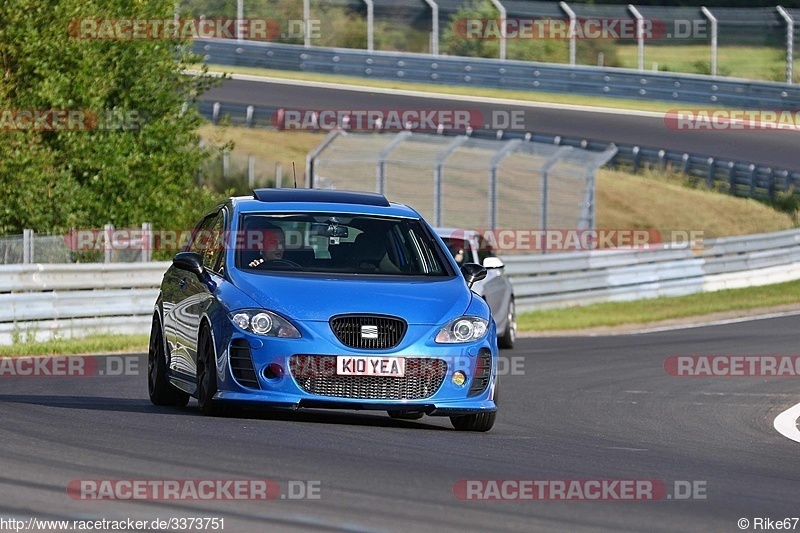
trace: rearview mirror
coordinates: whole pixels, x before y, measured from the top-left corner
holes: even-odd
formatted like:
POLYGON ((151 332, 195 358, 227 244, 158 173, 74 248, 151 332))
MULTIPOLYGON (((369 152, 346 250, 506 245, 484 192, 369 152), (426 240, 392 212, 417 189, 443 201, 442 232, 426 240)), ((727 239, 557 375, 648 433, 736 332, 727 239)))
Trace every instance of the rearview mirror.
POLYGON ((491 256, 493 257, 488 257, 484 258, 483 263, 483 267, 487 269, 499 269, 504 268, 504 264, 502 260, 498 257, 491 256))
POLYGON ((461 266, 461 271, 469 287, 471 288, 475 282, 482 280, 487 277, 487 270, 481 265, 474 263, 466 263, 461 266))

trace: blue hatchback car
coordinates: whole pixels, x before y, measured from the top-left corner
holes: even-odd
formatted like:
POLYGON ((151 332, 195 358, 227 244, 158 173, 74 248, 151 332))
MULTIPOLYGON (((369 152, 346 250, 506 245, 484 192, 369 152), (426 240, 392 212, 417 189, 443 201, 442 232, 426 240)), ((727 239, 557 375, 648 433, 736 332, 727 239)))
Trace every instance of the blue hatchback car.
POLYGON ((187 405, 190 396, 196 397, 203 414, 220 415, 228 404, 280 408, 382 409, 394 418, 417 419, 425 415, 448 416, 457 430, 488 431, 493 426, 497 409, 497 331, 487 303, 469 288, 487 274, 477 263, 458 266, 439 237, 415 210, 372 193, 307 189, 257 189, 251 197, 234 197, 216 207, 199 222, 185 250, 177 254, 164 277, 154 309, 148 361, 149 398, 156 405, 187 405))

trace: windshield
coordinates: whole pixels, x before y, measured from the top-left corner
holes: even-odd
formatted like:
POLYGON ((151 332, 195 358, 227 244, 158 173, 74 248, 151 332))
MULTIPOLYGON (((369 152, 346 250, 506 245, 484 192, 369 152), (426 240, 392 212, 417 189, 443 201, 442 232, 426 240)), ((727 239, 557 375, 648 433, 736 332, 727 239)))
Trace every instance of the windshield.
POLYGON ((237 267, 242 270, 392 275, 431 276, 449 276, 442 252, 418 220, 367 215, 354 215, 323 213, 286 214, 264 213, 247 213, 242 215, 237 236, 237 267))

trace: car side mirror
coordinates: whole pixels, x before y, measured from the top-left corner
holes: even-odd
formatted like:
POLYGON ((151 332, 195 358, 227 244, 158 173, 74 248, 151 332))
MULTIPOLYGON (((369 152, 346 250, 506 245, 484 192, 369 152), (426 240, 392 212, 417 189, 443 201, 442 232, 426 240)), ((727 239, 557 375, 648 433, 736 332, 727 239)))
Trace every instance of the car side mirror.
POLYGON ((484 258, 483 263, 483 267, 487 269, 500 269, 504 268, 504 264, 502 260, 498 257, 491 256, 484 258))
POLYGON ((469 287, 472 288, 473 284, 487 277, 487 270, 481 265, 474 263, 466 263, 461 266, 461 271, 469 287))
POLYGON ((201 280, 205 280, 207 276, 203 263, 203 259, 202 255, 196 252, 181 252, 176 254, 173 260, 173 265, 177 268, 194 274, 201 280))

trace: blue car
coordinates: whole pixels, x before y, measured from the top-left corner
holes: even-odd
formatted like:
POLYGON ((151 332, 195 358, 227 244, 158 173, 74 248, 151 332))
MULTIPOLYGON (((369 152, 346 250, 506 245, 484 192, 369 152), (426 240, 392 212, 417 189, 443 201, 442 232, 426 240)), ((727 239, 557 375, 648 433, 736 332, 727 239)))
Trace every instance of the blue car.
POLYGON ((226 414, 228 406, 385 410, 392 418, 417 419, 425 415, 448 416, 457 430, 488 431, 493 426, 497 409, 497 330, 488 305, 469 288, 487 275, 484 267, 470 262, 459 267, 430 225, 411 207, 389 202, 384 196, 371 193, 307 189, 256 189, 251 197, 231 198, 208 213, 193 230, 191 240, 165 273, 154 309, 148 361, 148 389, 152 404, 184 406, 195 396, 204 415, 226 414))

